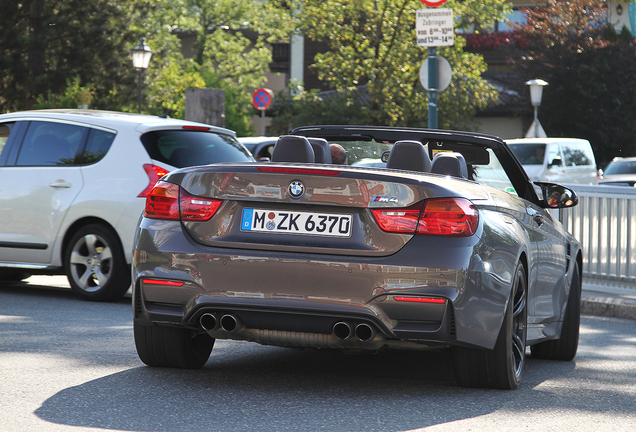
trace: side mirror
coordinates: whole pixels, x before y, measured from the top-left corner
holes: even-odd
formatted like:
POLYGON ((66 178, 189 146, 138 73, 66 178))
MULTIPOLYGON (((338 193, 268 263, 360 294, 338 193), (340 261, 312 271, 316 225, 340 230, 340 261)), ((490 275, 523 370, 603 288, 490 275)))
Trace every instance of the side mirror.
POLYGON ((542 195, 542 203, 544 208, 566 208, 576 206, 578 203, 578 198, 573 190, 564 186, 552 183, 534 182, 541 189, 542 195))
POLYGON ((391 151, 386 151, 382 153, 381 160, 383 163, 387 163, 389 158, 390 152, 391 151))
POLYGON ((562 158, 559 156, 557 156, 549 163, 548 168, 555 166, 557 166, 561 167, 562 165, 562 158))

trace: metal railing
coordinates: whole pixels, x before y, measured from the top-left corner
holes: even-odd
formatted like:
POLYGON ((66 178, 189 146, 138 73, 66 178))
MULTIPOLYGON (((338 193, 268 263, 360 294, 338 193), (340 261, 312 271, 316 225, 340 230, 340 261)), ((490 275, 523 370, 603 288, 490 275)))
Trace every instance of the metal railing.
POLYGON ((566 185, 576 191, 580 203, 575 208, 559 210, 559 219, 567 230, 582 244, 583 256, 583 276, 587 281, 614 285, 629 288, 636 288, 636 188, 619 186, 566 185))

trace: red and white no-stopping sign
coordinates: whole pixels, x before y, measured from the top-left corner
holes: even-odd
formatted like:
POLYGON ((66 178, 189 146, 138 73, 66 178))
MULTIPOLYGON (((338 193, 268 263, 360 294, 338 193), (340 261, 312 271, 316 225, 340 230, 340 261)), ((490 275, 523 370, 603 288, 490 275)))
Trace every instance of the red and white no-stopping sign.
POLYGON ((448 0, 420 0, 421 2, 427 6, 432 7, 437 7, 445 3, 448 0))
POLYGON ((252 101, 254 107, 258 110, 264 111, 269 108, 273 101, 273 92, 268 89, 261 88, 256 90, 253 94, 252 101))

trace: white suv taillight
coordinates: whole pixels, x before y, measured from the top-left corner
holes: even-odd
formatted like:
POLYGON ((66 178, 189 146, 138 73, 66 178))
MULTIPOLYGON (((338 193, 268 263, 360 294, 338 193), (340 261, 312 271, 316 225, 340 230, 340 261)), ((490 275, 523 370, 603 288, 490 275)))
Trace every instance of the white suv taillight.
POLYGON ((165 169, 155 165, 149 164, 144 164, 143 167, 149 179, 149 182, 145 189, 137 197, 146 197, 155 185, 159 180, 160 178, 169 173, 169 171, 165 169))
POLYGON ((152 189, 146 198, 146 204, 144 216, 152 219, 173 220, 196 221, 205 221, 210 219, 218 209, 223 201, 214 199, 194 196, 189 193, 177 185, 163 181, 159 181, 152 189))

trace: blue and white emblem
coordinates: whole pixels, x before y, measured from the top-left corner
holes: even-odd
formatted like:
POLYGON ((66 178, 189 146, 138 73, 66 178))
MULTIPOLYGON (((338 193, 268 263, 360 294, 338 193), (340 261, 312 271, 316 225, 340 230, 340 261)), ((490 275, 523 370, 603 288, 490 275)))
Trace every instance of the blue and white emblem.
POLYGON ((296 180, 291 182, 288 188, 289 195, 293 198, 298 198, 302 197, 305 191, 305 187, 301 181, 296 180))

